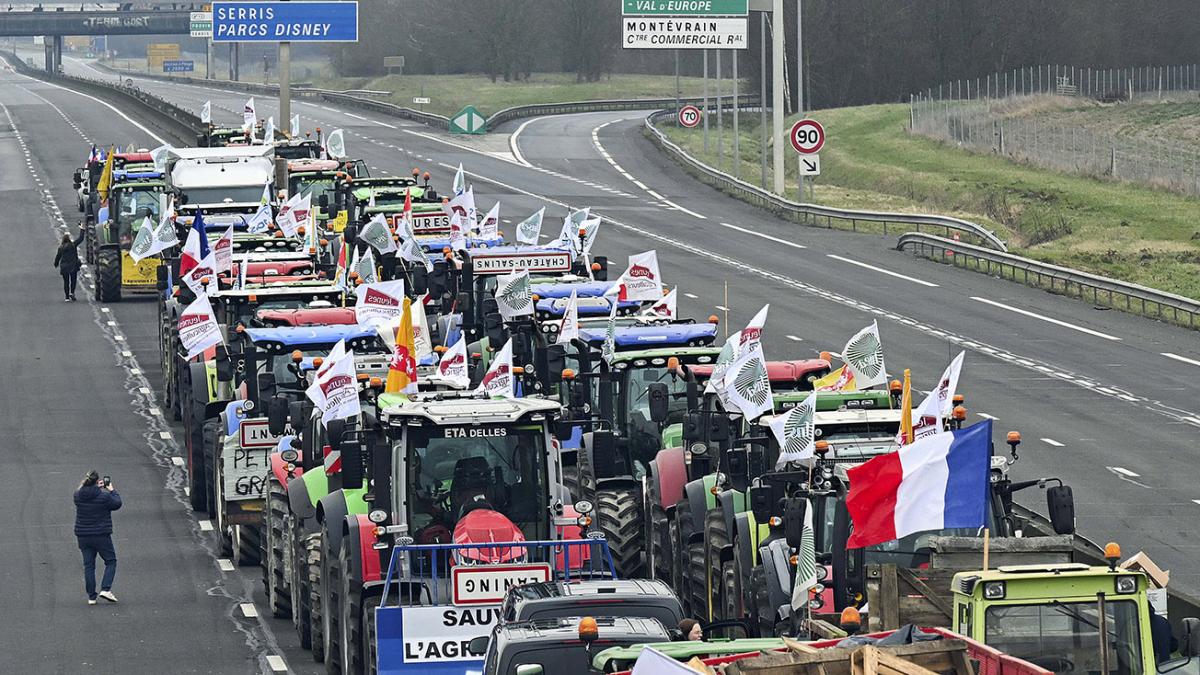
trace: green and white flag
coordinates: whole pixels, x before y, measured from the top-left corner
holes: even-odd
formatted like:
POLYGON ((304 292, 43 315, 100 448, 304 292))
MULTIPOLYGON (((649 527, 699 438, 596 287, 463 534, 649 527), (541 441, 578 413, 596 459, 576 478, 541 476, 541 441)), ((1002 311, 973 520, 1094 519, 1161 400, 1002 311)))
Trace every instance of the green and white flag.
POLYGON ((705 393, 716 393, 723 404, 725 403, 724 394, 719 385, 729 367, 740 353, 741 331, 736 331, 727 338, 714 363, 713 370, 708 381, 705 386, 705 393))
POLYGON ((498 309, 506 322, 521 316, 532 315, 534 310, 531 287, 530 277, 527 269, 522 271, 497 277, 497 288, 495 293, 498 309))
POLYGON ((797 462, 812 458, 815 450, 815 417, 816 393, 812 392, 806 399, 784 414, 776 417, 770 422, 770 428, 778 443, 780 451, 776 464, 777 471, 789 462, 797 462))
POLYGON ((265 144, 272 144, 275 139, 275 125, 273 116, 269 116, 264 125, 264 134, 263 139, 265 144))
POLYGON ((610 298, 610 313, 606 327, 606 331, 604 341, 602 345, 601 354, 603 360, 611 366, 615 356, 616 350, 615 339, 618 302, 615 298, 610 298))
POLYGON ((515 238, 520 243, 531 245, 536 245, 539 239, 545 210, 545 207, 543 207, 521 222, 517 224, 515 238))
POLYGON ((369 247, 361 257, 356 252, 354 261, 350 268, 351 272, 357 272, 361 281, 365 284, 378 281, 376 269, 376 262, 372 251, 369 247))
POLYGON ((130 256, 136 263, 145 258, 180 244, 171 218, 171 211, 167 210, 156 227, 148 217, 144 218, 140 228, 130 249, 130 256))
POLYGON ((338 129, 329 134, 325 140, 325 148, 328 159, 339 159, 347 156, 344 138, 344 130, 338 129))
POLYGON ((850 339, 842 350, 842 359, 854 374, 856 386, 861 390, 887 382, 887 375, 877 321, 873 321, 871 325, 861 330, 850 339))
POLYGON ((797 612, 807 607, 808 603, 807 599, 808 591, 818 584, 815 550, 815 533, 813 524, 812 505, 810 501, 806 506, 801 544, 797 551, 797 570, 792 592, 791 603, 793 610, 797 612))
POLYGON ((460 163, 454 176, 452 189, 455 196, 462 194, 466 188, 464 173, 462 164, 460 163))
POLYGON ((397 245, 383 215, 377 213, 362 229, 357 236, 382 254, 391 253, 397 251, 397 245))
POLYGON ((200 115, 201 122, 204 124, 211 124, 212 120, 211 115, 211 101, 205 101, 202 107, 200 115))
POLYGON ((161 173, 165 173, 166 169, 168 153, 173 148, 169 145, 164 144, 150 151, 151 158, 154 164, 154 171, 161 173))
POLYGON ((719 389, 723 391, 727 409, 735 409, 741 412, 747 421, 752 421, 773 408, 773 399, 764 356, 760 344, 754 342, 749 348, 742 352, 724 373, 719 389))
POLYGON ((296 114, 292 116, 290 123, 290 135, 294 138, 298 138, 301 132, 300 121, 300 114, 296 114))

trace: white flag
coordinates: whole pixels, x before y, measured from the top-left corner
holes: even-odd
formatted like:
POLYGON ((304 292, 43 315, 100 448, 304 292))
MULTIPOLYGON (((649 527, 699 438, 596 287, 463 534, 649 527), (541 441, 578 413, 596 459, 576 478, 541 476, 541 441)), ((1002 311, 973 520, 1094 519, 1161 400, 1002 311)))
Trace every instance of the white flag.
POLYGON ((298 194, 292 196, 285 205, 286 210, 282 209, 276 223, 286 236, 290 238, 299 236, 299 226, 307 224, 311 208, 311 191, 302 197, 298 194))
POLYGON ((521 222, 517 224, 516 229, 515 237, 518 242, 531 245, 536 245, 539 239, 545 210, 544 206, 536 212, 521 222))
POLYGON ((254 98, 252 96, 244 105, 243 128, 248 128, 253 129, 257 122, 254 98))
POLYGON ((214 252, 210 249, 209 253, 199 261, 197 265, 182 276, 182 280, 192 291, 196 295, 209 294, 217 291, 218 285, 214 252))
POLYGON ((630 675, 695 675, 695 670, 651 647, 645 647, 639 654, 630 675))
POLYGON ((500 204, 498 201, 477 226, 478 237, 482 239, 492 239, 498 237, 499 229, 499 214, 500 204))
POLYGON ((462 164, 460 163, 454 176, 452 190, 455 196, 462 194, 466 188, 464 173, 462 164))
POLYGON ((499 311, 506 322, 520 316, 532 315, 534 311, 531 288, 530 276, 527 270, 498 276, 495 297, 499 311))
POLYGON ((815 451, 815 418, 816 394, 814 391, 803 401, 782 415, 775 417, 770 424, 770 428, 778 443, 780 450, 775 469, 779 469, 789 462, 796 462, 812 458, 815 451))
POLYGON ((751 343, 760 343, 762 330, 764 328, 769 308, 769 303, 762 307, 741 332, 740 337, 740 351, 744 351, 751 343))
POLYGON ((887 377, 882 346, 876 320, 871 325, 861 330, 850 339, 842 350, 842 359, 854 374, 856 386, 862 391, 871 386, 886 383, 887 377))
POLYGON ((355 288, 357 298, 355 306, 356 320, 358 324, 364 325, 381 321, 389 322, 393 319, 401 316, 405 289, 404 280, 397 280, 367 283, 362 284, 355 288))
POLYGON ((217 274, 228 273, 232 273, 233 244, 234 226, 231 224, 224 234, 213 244, 212 251, 214 259, 214 266, 217 274))
POLYGON ((675 319, 677 316, 677 288, 667 293, 659 302, 655 303, 648 308, 642 311, 643 315, 666 319, 675 319))
POLYGON ((773 399, 764 356, 759 343, 752 343, 750 347, 739 355, 723 375, 722 382, 720 386, 729 405, 741 411, 746 421, 752 421, 773 408, 773 399))
POLYGON ((212 120, 211 117, 211 101, 205 101, 202 107, 200 114, 200 118, 202 123, 207 124, 211 124, 212 120))
POLYGON ((470 374, 466 348, 466 337, 465 332, 454 345, 442 355, 438 363, 434 379, 453 387, 460 389, 464 389, 470 385, 470 374))
POLYGON ((171 212, 164 213, 157 226, 153 225, 148 215, 144 220, 130 249, 130 257, 136 262, 172 247, 179 243, 174 225, 170 218, 171 212))
POLYGON ((260 204, 256 212, 250 219, 245 221, 247 226, 247 232, 253 234, 259 234, 267 231, 272 220, 272 210, 269 204, 260 204))
POLYGON ((562 317, 556 339, 556 344, 564 345, 570 343, 570 341, 579 337, 579 331, 578 324, 579 322, 576 291, 572 290, 571 294, 567 301, 562 317))
POLYGON ((236 286, 238 290, 243 290, 246 288, 247 282, 248 269, 250 264, 248 260, 244 260, 239 263, 238 277, 236 286))
POLYGON ((325 148, 328 158, 337 159, 347 157, 344 138, 344 133, 342 129, 337 129, 329 134, 326 138, 325 143, 325 148))
POLYGON ((610 298, 610 314, 606 326, 605 337, 601 349, 602 360, 611 365, 615 357, 616 351, 616 321, 618 306, 618 302, 615 298, 610 298))
POLYGON ((515 378, 512 369, 512 359, 513 353, 511 337, 503 348, 494 354, 488 370, 476 390, 477 393, 483 393, 489 398, 515 398, 515 378))
POLYGON ((355 259, 350 268, 350 272, 357 272, 360 280, 364 283, 372 283, 378 280, 375 257, 371 248, 367 248, 364 254, 359 256, 356 247, 355 252, 355 259))
POLYGON ((815 530, 813 524, 813 507, 810 501, 806 507, 801 539, 801 543, 797 551, 797 568, 792 592, 791 605, 794 611, 798 612, 808 604, 807 599, 808 591, 818 583, 817 575, 815 547, 815 530))
POLYGON ((313 383, 306 391, 307 396, 322 412, 322 421, 325 425, 334 420, 355 417, 361 413, 356 373, 354 350, 349 350, 340 358, 335 359, 333 354, 328 357, 321 373, 315 379, 313 383))
POLYGON ((598 233, 602 218, 596 217, 584 221, 580 229, 582 233, 580 245, 580 252, 584 255, 589 255, 598 233))
POLYGON ((161 173, 165 173, 168 154, 172 147, 164 144, 150 151, 151 158, 154 164, 154 171, 161 173))
POLYGON ((570 212, 565 218, 557 240, 557 244, 562 247, 567 247, 577 252, 581 252, 581 241, 579 235, 579 231, 583 224, 589 217, 590 211, 590 207, 570 212))
POLYGON ((393 253, 398 249, 392 233, 383 215, 377 213, 362 229, 359 233, 358 237, 383 254, 393 253))
POLYGON ((290 121, 290 135, 294 138, 299 137, 301 133, 300 124, 300 114, 294 114, 290 121))
POLYGON ((178 323, 178 332, 180 343, 187 350, 188 360, 210 348, 223 342, 221 331, 216 321, 212 307, 207 295, 200 293, 195 300, 184 309, 180 316, 178 323))
MULTIPOLYGON (((966 351, 959 353, 946 368, 937 384, 924 399, 913 415, 913 440, 918 440, 922 438, 943 432, 943 420, 952 414, 954 396, 961 371, 966 351)), ((901 440, 898 433, 897 442, 901 440)))
POLYGON ((717 385, 721 382, 724 374, 740 354, 741 331, 740 330, 728 336, 714 363, 713 369, 705 388, 705 393, 720 393, 720 389, 717 385))
POLYGON ((264 143, 271 144, 275 141, 275 126, 273 116, 269 116, 264 126, 264 143))
POLYGON ((406 238, 402 238, 397 250, 395 256, 405 261, 422 264, 425 268, 427 273, 432 272, 434 268, 432 263, 426 255, 420 245, 415 238, 410 236, 406 238))
POLYGON ((466 250, 468 246, 466 236, 466 218, 456 213, 450 217, 449 223, 450 227, 449 246, 452 251, 459 251, 466 250))
MULTIPOLYGON (((443 203, 442 207, 444 212, 451 217, 457 215, 464 219, 473 214, 475 207, 474 203, 473 188, 457 194, 447 202, 443 203)), ((474 226, 474 219, 468 225, 474 226)))
POLYGON ((621 276, 620 280, 619 299, 634 301, 657 301, 663 297, 663 289, 656 252, 652 250, 644 253, 629 256, 629 266, 621 276))
POLYGON ((428 293, 415 300, 411 306, 415 353, 417 363, 434 352, 425 307, 425 302, 428 297, 428 293))

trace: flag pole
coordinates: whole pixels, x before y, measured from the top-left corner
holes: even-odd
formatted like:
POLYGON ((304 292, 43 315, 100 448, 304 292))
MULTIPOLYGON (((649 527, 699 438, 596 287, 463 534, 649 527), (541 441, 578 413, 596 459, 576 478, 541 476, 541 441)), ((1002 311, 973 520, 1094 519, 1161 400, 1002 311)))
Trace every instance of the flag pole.
POLYGON ((989 557, 990 535, 989 529, 985 527, 983 530, 982 569, 985 571, 989 569, 989 557))
POLYGON ((727 340, 729 336, 729 312, 728 289, 728 282, 726 278, 724 285, 724 304, 723 302, 725 317, 724 323, 725 325, 725 336, 727 340))

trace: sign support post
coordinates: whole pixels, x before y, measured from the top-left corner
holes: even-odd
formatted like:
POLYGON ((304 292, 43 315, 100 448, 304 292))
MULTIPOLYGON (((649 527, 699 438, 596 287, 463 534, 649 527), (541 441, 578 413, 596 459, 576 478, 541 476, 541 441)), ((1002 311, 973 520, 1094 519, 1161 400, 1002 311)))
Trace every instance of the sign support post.
MULTIPOLYGON (((278 129, 290 129, 290 41, 279 42, 278 59, 279 95, 279 111, 280 118, 277 125, 278 129)), ((274 139, 263 139, 269 143, 274 139)))
POLYGON ((706 157, 709 151, 709 125, 707 116, 709 109, 708 80, 708 49, 703 50, 703 97, 704 101, 703 106, 704 115, 703 118, 703 148, 706 157))
POLYGON ((772 126, 774 142, 772 155, 773 179, 773 192, 781 196, 785 193, 784 138, 784 91, 785 81, 783 69, 784 33, 784 23, 783 0, 773 0, 772 41, 772 49, 773 59, 772 68, 773 84, 772 99, 773 113, 772 126))
POLYGON ((738 176, 740 165, 739 138, 739 108, 740 102, 738 96, 738 50, 731 50, 732 65, 733 97, 733 115, 732 119, 733 129, 733 168, 732 175, 738 176))
MULTIPOLYGON (((797 88, 797 111, 801 116, 805 114, 803 68, 802 33, 802 0, 796 0, 797 22, 796 28, 797 32, 796 60, 797 66, 797 74, 796 78, 797 88)), ((798 164, 798 201, 803 202, 805 182, 804 174, 798 164)))
POLYGON ((723 114, 722 81, 722 61, 721 56, 722 50, 716 48, 715 52, 716 64, 716 87, 717 121, 717 169, 722 171, 724 159, 723 130, 723 114))
POLYGON ((766 58, 767 19, 766 12, 760 12, 760 149, 761 171, 761 189, 767 189, 767 166, 766 151, 767 145, 767 99, 766 72, 767 67, 766 58))

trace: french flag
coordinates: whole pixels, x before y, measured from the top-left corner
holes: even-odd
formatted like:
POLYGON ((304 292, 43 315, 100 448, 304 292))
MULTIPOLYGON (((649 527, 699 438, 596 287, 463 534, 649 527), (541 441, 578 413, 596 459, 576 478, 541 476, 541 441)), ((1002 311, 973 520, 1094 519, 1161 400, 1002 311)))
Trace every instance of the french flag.
POLYGON ((965 429, 929 436, 889 454, 880 456, 849 470, 850 489, 845 504, 855 526, 846 548, 861 548, 891 541, 916 532, 954 528, 979 528, 985 526, 988 497, 992 424, 989 419, 965 429))
POLYGON ((181 277, 199 265, 209 254, 210 248, 206 232, 206 227, 201 213, 198 208, 180 257, 180 273, 181 277))

